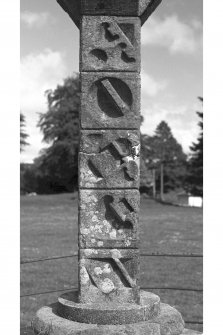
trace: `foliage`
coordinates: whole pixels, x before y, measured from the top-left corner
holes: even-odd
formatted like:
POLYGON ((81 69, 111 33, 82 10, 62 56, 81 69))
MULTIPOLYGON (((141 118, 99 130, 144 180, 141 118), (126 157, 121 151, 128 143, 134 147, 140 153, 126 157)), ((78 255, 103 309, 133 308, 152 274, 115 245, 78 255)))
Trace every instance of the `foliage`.
POLYGON ((20 166, 20 193, 23 194, 31 193, 36 191, 36 186, 34 173, 33 168, 33 164, 21 163, 20 166))
POLYGON ((151 193, 151 188, 153 184, 153 179, 152 170, 148 169, 145 162, 141 154, 140 163, 140 192, 143 193, 151 193))
POLYGON ((20 152, 23 151, 25 146, 29 145, 27 141, 26 140, 29 135, 25 132, 25 118, 24 113, 23 115, 20 111, 20 152))
MULTIPOLYGON (((190 193, 196 196, 203 196, 203 112, 197 111, 196 113, 200 119, 199 123, 198 124, 200 128, 200 133, 198 137, 197 142, 192 144, 190 148, 192 152, 188 165, 187 187, 187 188, 190 193)), ((200 97, 198 98, 203 104, 203 99, 204 98, 200 97)))
POLYGON ((24 195, 27 194, 35 192, 35 193, 42 194, 49 194, 56 193, 54 184, 53 186, 49 177, 49 176, 42 174, 40 169, 39 169, 37 164, 34 162, 33 164, 21 163, 20 166, 20 194, 24 195))
MULTIPOLYGON (((146 152, 147 154, 146 147, 146 143, 145 138, 147 138, 147 135, 145 135, 141 134, 141 143, 140 162, 140 192, 143 193, 151 194, 153 184, 153 180, 152 169, 151 170, 148 164, 148 160, 146 157, 146 152)), ((143 123, 143 118, 142 121, 143 123)))
POLYGON ((49 187, 55 192, 60 192, 73 191, 77 181, 78 157, 79 127, 80 89, 78 76, 65 78, 63 85, 57 85, 56 90, 48 90, 46 93, 48 104, 48 109, 46 113, 41 113, 38 125, 43 133, 43 141, 49 144, 49 148, 43 149, 40 156, 36 159, 35 163, 39 170, 41 177, 46 179, 51 186, 49 187))
POLYGON ((170 128, 165 121, 161 121, 161 122, 157 127, 154 136, 142 135, 142 155, 144 158, 147 168, 156 170, 156 184, 157 190, 160 186, 160 167, 163 163, 164 171, 164 193, 172 189, 177 188, 182 186, 184 182, 184 176, 186 172, 186 156, 183 151, 182 147, 177 141, 174 137, 170 128))

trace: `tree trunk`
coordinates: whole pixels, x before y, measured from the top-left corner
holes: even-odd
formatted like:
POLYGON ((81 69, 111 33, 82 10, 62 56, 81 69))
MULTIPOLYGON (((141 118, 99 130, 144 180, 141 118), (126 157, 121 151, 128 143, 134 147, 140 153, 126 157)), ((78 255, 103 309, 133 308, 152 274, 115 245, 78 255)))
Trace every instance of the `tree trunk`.
POLYGON ((156 196, 156 173, 154 172, 156 172, 154 168, 153 170, 153 197, 155 200, 156 196))
POLYGON ((164 183, 163 168, 163 163, 161 163, 160 172, 160 197, 161 201, 164 201, 163 195, 164 191, 164 183))

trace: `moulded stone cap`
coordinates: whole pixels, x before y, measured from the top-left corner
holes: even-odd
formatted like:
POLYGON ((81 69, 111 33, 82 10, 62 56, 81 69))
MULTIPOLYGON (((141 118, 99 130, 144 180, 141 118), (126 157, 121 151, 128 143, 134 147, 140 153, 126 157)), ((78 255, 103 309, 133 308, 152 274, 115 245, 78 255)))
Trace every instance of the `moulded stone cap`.
POLYGON ((57 0, 61 7, 66 11, 73 21, 79 29, 80 23, 80 19, 81 15, 98 15, 121 16, 131 16, 140 17, 142 25, 155 10, 162 1, 163 0, 57 0))
POLYGON ((139 0, 139 15, 141 20, 141 24, 142 26, 151 14, 152 14, 162 1, 163 0, 139 0))
POLYGON ((56 0, 62 8, 66 11, 73 21, 78 28, 79 28, 80 24, 80 10, 81 0, 56 0))

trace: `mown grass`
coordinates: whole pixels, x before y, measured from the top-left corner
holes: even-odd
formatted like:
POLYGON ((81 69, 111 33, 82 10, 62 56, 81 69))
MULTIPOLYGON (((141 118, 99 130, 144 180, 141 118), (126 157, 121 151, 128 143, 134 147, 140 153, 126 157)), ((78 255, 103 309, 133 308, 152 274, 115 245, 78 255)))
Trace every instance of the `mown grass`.
MULTIPOLYGON (((78 221, 77 200, 77 194, 62 194, 46 196, 21 196, 21 260, 45 258, 55 256, 71 255, 77 248, 78 221)), ((202 253, 202 209, 179 207, 164 205, 142 197, 141 201, 140 226, 141 250, 151 252, 176 253, 202 253)), ((141 257, 141 285, 152 287, 202 288, 202 258, 145 257, 141 257)), ((67 258, 42 262, 21 265, 21 295, 54 290, 67 290, 71 287, 77 286, 77 258, 67 258)), ((181 312, 185 320, 193 321, 202 320, 202 294, 198 292, 163 290, 152 290, 161 297, 162 301, 174 306, 181 312)), ((29 334, 29 325, 37 309, 56 300, 60 292, 21 298, 21 334, 29 334)), ((187 327, 199 330, 203 329, 201 325, 187 324, 187 327)))

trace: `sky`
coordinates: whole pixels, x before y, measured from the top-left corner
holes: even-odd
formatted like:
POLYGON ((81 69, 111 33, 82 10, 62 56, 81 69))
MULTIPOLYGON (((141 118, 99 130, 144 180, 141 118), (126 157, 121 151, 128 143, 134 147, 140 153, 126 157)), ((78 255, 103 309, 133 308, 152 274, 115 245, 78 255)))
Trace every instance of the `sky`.
MULTIPOLYGON (((144 120, 141 130, 144 134, 153 135, 158 124, 163 120, 168 123, 174 136, 182 146, 185 153, 189 153, 189 147, 196 140, 199 133, 198 118, 195 112, 203 108, 196 97, 203 96, 203 50, 202 46, 203 38, 202 32, 203 24, 203 0, 164 0, 143 26, 142 31, 141 110, 144 120)), ((47 111, 47 101, 44 92, 49 89, 54 89, 57 85, 62 83, 64 78, 79 71, 79 32, 76 26, 55 0, 21 0, 20 4, 21 12, 20 18, 21 32, 21 76, 20 109, 26 119, 26 131, 29 136, 28 140, 29 144, 21 155, 21 161, 31 163, 33 160, 46 145, 42 140, 42 134, 37 126, 39 114, 47 111)))

